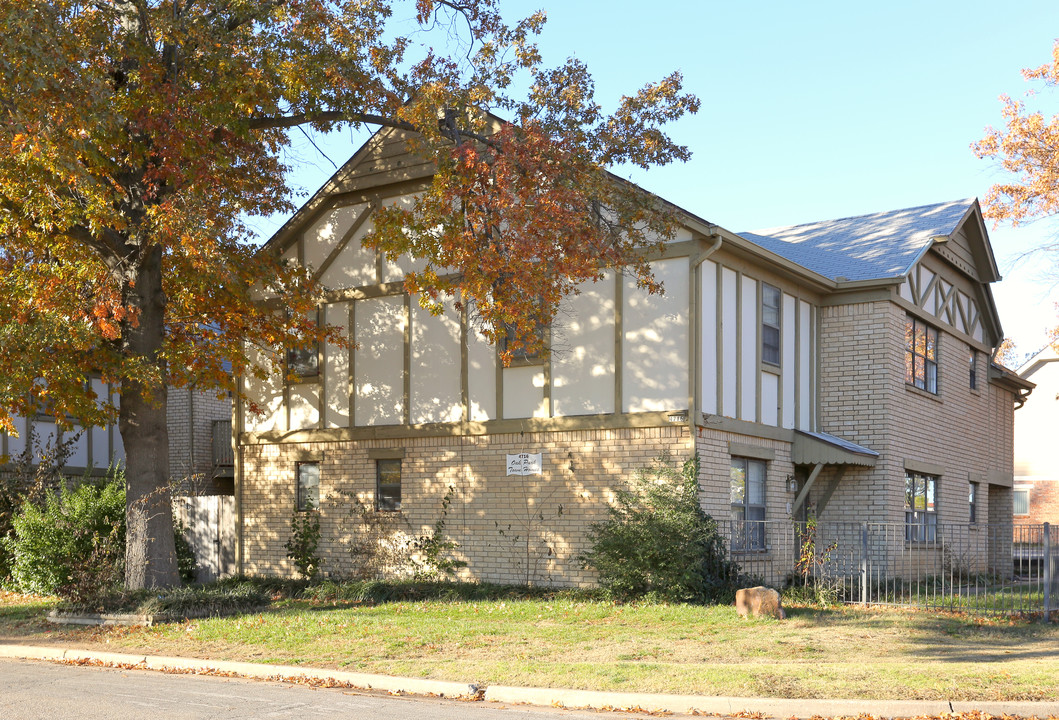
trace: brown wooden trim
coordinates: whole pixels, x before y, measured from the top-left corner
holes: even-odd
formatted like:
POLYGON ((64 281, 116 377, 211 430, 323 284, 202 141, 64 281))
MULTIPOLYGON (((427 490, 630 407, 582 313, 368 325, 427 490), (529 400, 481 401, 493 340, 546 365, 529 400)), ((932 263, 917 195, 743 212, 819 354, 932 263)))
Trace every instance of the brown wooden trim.
POLYGON ((397 425, 354 428, 334 428, 285 432, 271 431, 267 432, 243 433, 239 439, 241 445, 330 442, 427 437, 455 437, 465 435, 477 436, 526 432, 558 432, 588 430, 663 427, 674 426, 668 419, 668 412, 646 412, 622 415, 609 414, 547 418, 531 418, 477 422, 433 423, 418 425, 397 425))
MULTIPOLYGON (((365 207, 340 240, 318 269, 315 270, 310 282, 317 283, 324 274, 329 269, 351 240, 377 210, 379 205, 378 201, 372 201, 365 207)), ((357 207, 356 205, 341 207, 357 207)))

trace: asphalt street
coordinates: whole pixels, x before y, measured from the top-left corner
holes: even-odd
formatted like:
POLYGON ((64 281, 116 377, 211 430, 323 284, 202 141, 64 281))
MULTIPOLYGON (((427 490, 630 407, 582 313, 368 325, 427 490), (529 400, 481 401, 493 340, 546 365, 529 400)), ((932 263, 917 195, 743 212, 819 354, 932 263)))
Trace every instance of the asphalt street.
MULTIPOLYGON (((598 713, 404 696, 336 689, 320 689, 276 682, 56 664, 47 662, 0 659, 0 720, 220 720, 286 718, 302 720, 330 719, 415 720, 600 720, 598 713)), ((629 716, 623 713, 609 713, 604 717, 616 720, 629 716)))

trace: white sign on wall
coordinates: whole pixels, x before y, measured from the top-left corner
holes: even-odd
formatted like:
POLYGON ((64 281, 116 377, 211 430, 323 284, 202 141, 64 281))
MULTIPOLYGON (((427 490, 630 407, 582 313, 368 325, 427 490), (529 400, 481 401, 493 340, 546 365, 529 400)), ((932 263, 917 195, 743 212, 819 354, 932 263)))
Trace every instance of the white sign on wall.
POLYGON ((507 475, 518 475, 522 476, 531 475, 542 475, 542 459, 543 453, 521 453, 519 454, 507 454, 507 475))

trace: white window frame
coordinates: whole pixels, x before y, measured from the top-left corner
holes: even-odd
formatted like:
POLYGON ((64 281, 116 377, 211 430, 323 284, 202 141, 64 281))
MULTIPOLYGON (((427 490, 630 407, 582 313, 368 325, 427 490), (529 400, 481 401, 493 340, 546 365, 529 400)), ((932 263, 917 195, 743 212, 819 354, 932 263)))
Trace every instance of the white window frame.
POLYGON ((730 468, 730 500, 732 532, 732 550, 738 552, 761 552, 767 549, 765 528, 767 493, 767 461, 744 457, 732 456, 730 468), (753 487, 756 483, 759 487, 759 493, 755 493, 753 487))

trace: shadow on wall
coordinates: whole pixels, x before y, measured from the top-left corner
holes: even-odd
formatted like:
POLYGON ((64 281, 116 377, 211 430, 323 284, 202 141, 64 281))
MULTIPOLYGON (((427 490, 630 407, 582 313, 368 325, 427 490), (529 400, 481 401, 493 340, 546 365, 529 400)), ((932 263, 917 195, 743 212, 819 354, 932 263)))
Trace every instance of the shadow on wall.
MULTIPOLYGON (((581 567, 577 558, 588 549, 586 533, 591 524, 604 520, 615 489, 639 467, 666 451, 675 457, 686 450, 681 428, 659 428, 653 443, 642 448, 643 457, 629 458, 612 450, 633 446, 627 430, 606 430, 571 433, 535 433, 430 439, 417 447, 406 447, 400 463, 400 506, 394 511, 377 509, 377 460, 369 458, 368 446, 382 449, 385 441, 318 446, 321 456, 320 556, 325 575, 336 578, 359 577, 458 577, 466 580, 563 586, 592 584, 594 575, 581 567), (507 474, 507 455, 541 453, 540 474, 507 474)), ((247 482, 246 534, 247 572, 294 575, 295 569, 285 556, 295 498, 294 463, 308 451, 305 446, 285 447, 276 459, 267 459, 264 453, 247 462, 247 478, 260 478, 247 482)))

